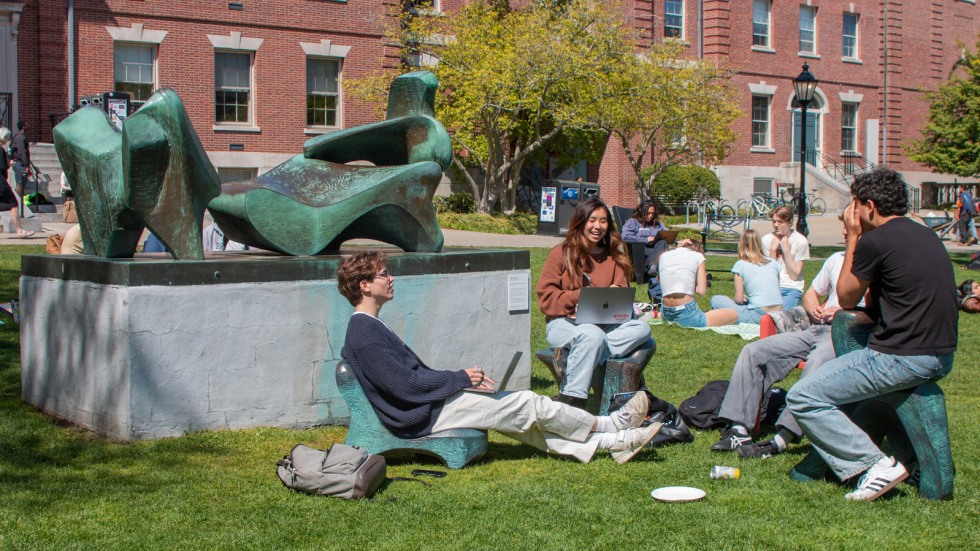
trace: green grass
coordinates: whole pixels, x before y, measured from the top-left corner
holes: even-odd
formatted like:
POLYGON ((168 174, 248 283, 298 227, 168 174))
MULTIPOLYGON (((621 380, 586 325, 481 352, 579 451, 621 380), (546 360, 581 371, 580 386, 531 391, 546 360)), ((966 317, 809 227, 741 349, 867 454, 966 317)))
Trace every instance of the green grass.
MULTIPOLYGON (((944 503, 923 500, 909 487, 870 505, 845 502, 843 487, 828 483, 802 484, 788 480, 787 472, 810 448, 804 444, 793 446, 789 453, 767 460, 745 460, 707 450, 718 433, 698 432, 694 443, 647 452, 623 466, 602 453, 589 465, 551 457, 493 433, 486 459, 441 479, 426 479, 432 486, 392 481, 374 499, 350 502, 289 492, 274 475, 275 462, 298 441, 324 448, 344 438, 343 426, 297 431, 267 428, 239 431, 194 433, 178 438, 128 444, 116 444, 52 420, 21 403, 17 328, 7 316, 0 328, 0 549, 145 548, 513 549, 732 548, 976 548, 980 539, 980 444, 978 366, 980 316, 962 316, 956 367, 942 384, 948 400, 951 436, 957 471, 955 498, 944 503), (706 500, 689 504, 663 504, 650 499, 650 490, 667 485, 692 485, 708 491, 706 500), (744 472, 740 481, 711 481, 707 473, 714 464, 737 465, 744 472)), ((727 378, 743 341, 735 337, 655 325, 658 349, 646 376, 654 393, 677 404, 711 379, 727 378)), ((0 247, 0 300, 16 296, 20 254, 42 252, 40 247, 0 247)), ((731 293, 730 257, 710 256, 708 268, 718 271, 711 293, 731 293)), ((557 391, 545 367, 534 362, 532 389, 547 394, 557 391)), ((532 316, 531 351, 544 346, 543 318, 535 311, 532 316)), ((432 462, 392 462, 388 476, 409 476, 412 468, 432 462)), ((547 251, 531 250, 535 280, 547 251)), ((807 263, 806 278, 812 278, 821 263, 807 263)), ((957 268, 957 281, 970 277, 966 270, 957 268)), ((52 326, 51 331, 79 330, 52 326)))

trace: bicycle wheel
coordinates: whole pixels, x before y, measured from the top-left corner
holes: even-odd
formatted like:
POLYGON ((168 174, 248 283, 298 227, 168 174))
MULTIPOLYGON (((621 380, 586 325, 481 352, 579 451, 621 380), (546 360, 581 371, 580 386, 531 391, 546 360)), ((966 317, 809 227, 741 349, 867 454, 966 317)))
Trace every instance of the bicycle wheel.
POLYGON ((809 205, 809 216, 821 216, 827 212, 827 207, 826 203, 823 199, 819 198, 815 198, 809 205))
POLYGON ((726 218, 731 219, 736 217, 736 212, 734 208, 729 204, 721 204, 718 209, 718 216, 721 218, 726 218))
POLYGON ((741 216, 742 215, 748 215, 749 209, 749 201, 743 198, 738 200, 735 207, 736 213, 741 216))

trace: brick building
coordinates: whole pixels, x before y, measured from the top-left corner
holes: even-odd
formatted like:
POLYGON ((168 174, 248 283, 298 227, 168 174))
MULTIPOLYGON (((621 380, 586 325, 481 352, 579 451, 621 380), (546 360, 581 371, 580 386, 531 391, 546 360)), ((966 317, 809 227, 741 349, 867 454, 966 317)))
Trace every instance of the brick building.
MULTIPOLYGON (((310 136, 375 120, 375 110, 344 93, 343 79, 362 76, 398 61, 384 46, 380 29, 396 0, 259 0, 178 2, 165 0, 26 0, 0 3, 0 94, 0 117, 27 120, 33 141, 50 142, 52 125, 85 95, 114 90, 129 91, 138 103, 156 87, 172 87, 181 96, 206 149, 224 179, 237 179, 269 169, 298 151, 310 136)), ((847 197, 842 169, 884 164, 903 172, 910 183, 954 180, 950 175, 938 175, 904 157, 903 146, 923 128, 928 106, 920 92, 934 89, 947 80, 963 44, 973 48, 980 30, 976 4, 962 0, 856 1, 812 0, 790 3, 767 0, 627 0, 626 10, 648 40, 683 40, 691 57, 707 58, 733 68, 743 117, 735 123, 739 138, 718 170, 725 199, 735 200, 757 192, 798 185, 800 111, 794 101, 792 81, 805 62, 820 83, 808 113, 807 186, 835 208, 847 197)), ((614 204, 633 204, 632 173, 621 152, 611 146, 599 166, 575 171, 603 183, 603 198, 614 204)), ((441 1, 435 9, 451 10, 463 0, 441 1)))

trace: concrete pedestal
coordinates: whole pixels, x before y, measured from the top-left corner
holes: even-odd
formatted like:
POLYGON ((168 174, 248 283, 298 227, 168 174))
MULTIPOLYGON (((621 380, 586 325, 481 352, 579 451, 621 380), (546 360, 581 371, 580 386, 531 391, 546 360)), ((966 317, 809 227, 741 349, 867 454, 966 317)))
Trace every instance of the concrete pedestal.
MULTIPOLYGON (((264 253, 209 253, 205 261, 174 261, 164 255, 138 255, 137 259, 111 260, 82 256, 24 256, 20 286, 21 322, 22 399, 45 412, 118 440, 166 437, 204 429, 229 429, 261 426, 300 427, 348 422, 350 414, 336 386, 335 375, 352 307, 337 291, 336 270, 341 257, 285 257, 264 253)), ((391 252, 387 268, 396 276, 394 301, 385 306, 381 318, 434 369, 460 369, 479 364, 498 382, 507 377, 506 389, 528 389, 530 382, 530 296, 519 311, 508 310, 508 286, 529 294, 529 254, 525 251, 482 251, 466 249, 433 254, 391 252)))

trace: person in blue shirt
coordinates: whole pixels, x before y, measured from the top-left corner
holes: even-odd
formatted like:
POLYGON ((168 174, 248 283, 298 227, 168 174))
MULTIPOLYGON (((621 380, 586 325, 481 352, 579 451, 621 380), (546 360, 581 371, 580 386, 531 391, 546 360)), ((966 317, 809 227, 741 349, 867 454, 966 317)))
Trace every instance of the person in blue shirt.
POLYGON ((747 230, 740 238, 738 250, 739 258, 731 270, 734 275, 735 291, 735 299, 717 294, 711 298, 712 309, 729 308, 739 311, 738 322, 758 324, 765 313, 782 309, 782 298, 779 285, 780 264, 774 260, 766 260, 759 234, 754 230, 747 230))
POLYGON ((623 227, 621 232, 622 240, 627 243, 641 243, 645 245, 645 256, 647 273, 652 275, 656 270, 656 262, 660 255, 669 248, 669 244, 660 236, 660 232, 668 228, 659 220, 659 210, 655 201, 651 200, 645 200, 638 205, 630 219, 623 223, 623 227))

